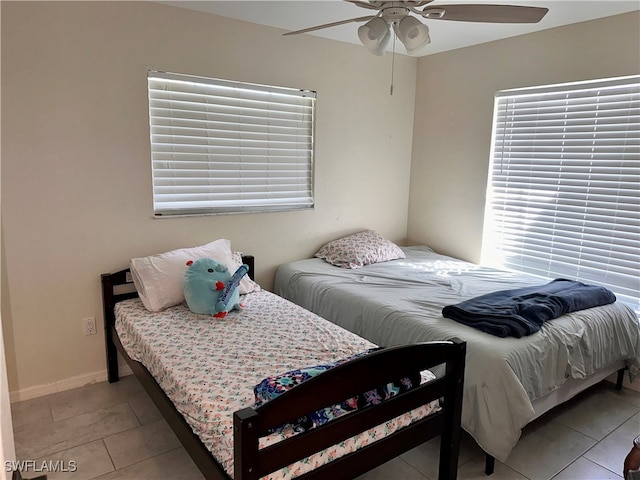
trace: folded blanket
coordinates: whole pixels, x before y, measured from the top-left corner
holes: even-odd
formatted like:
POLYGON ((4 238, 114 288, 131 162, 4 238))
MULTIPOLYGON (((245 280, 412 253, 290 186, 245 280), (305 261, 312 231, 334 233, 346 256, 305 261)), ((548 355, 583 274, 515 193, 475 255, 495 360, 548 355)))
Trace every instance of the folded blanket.
POLYGON ((616 301, 615 295, 609 290, 601 286, 589 285, 565 279, 557 279, 547 284, 510 290, 499 291, 470 299, 455 305, 445 306, 442 312, 443 316, 500 337, 512 336, 518 338, 538 332, 544 322, 558 317, 566 313, 608 304, 616 301))

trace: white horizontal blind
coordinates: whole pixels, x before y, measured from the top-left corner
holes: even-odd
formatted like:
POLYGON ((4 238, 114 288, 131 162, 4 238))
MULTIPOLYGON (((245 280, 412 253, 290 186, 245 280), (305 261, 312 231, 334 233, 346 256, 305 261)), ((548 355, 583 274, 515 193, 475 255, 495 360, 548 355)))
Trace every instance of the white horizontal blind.
POLYGON ((156 216, 288 210, 313 207, 313 147, 315 92, 150 71, 148 75, 149 110, 151 137, 154 212, 156 216))
POLYGON ((483 263, 542 276, 548 279, 562 277, 607 286, 623 301, 640 313, 640 75, 608 80, 501 92, 496 95, 490 173, 488 189, 483 247, 483 263))

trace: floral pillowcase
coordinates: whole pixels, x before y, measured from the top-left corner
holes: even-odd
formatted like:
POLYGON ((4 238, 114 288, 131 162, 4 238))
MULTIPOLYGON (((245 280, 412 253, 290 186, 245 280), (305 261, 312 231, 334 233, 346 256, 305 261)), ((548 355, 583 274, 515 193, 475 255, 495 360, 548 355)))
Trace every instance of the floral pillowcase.
POLYGON ((352 269, 376 263, 405 258, 404 252, 395 244, 372 230, 367 230, 341 238, 324 245, 315 255, 331 264, 339 267, 352 269))

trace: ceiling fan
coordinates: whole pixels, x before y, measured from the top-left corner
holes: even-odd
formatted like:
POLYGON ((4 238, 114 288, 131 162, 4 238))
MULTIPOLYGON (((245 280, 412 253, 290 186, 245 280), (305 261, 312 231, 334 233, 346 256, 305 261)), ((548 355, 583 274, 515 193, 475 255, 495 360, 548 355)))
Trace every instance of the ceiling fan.
POLYGON ((284 35, 294 35, 355 22, 367 22, 358 28, 358 36, 363 45, 376 55, 383 54, 392 36, 392 30, 400 41, 404 44, 409 55, 416 54, 430 42, 428 27, 419 20, 416 16, 431 20, 440 20, 497 23, 537 23, 548 13, 548 8, 510 5, 466 4, 428 6, 434 0, 408 0, 396 1, 374 0, 344 0, 357 6, 371 10, 377 10, 377 14, 348 19, 285 33, 284 35))

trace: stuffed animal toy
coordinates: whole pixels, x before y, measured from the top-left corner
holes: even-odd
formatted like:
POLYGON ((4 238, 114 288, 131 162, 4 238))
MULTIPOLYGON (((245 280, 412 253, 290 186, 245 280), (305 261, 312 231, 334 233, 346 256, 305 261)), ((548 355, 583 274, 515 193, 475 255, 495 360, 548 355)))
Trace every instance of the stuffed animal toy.
POLYGON ((190 310, 195 313, 212 315, 217 318, 224 318, 228 312, 235 309, 239 310, 242 306, 239 302, 239 295, 238 286, 239 282, 248 271, 248 265, 241 265, 233 276, 225 265, 209 258, 203 258, 195 261, 188 261, 183 283, 185 299, 190 310))

